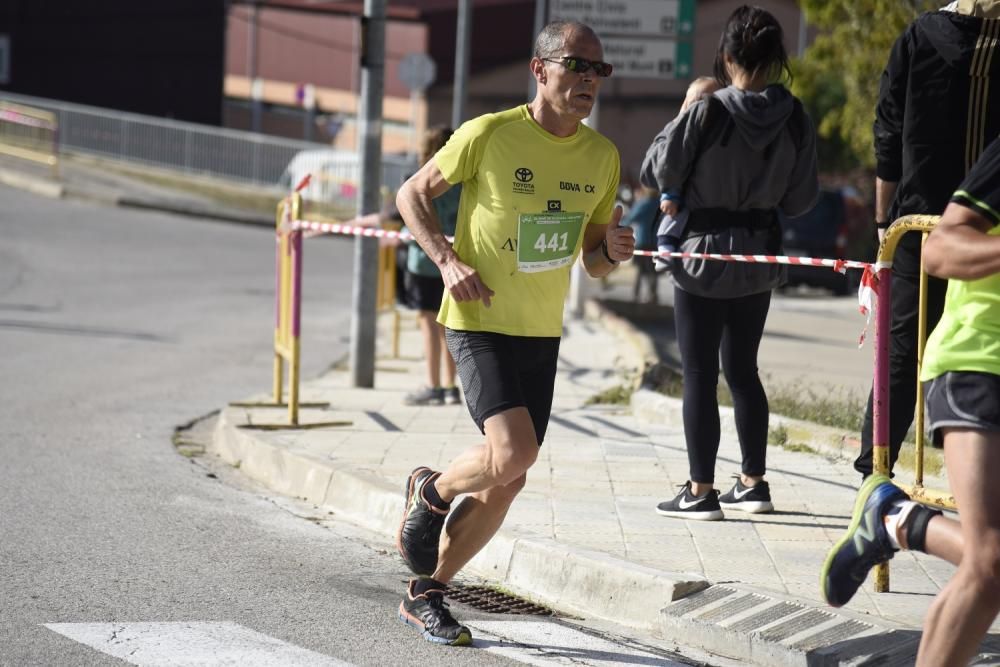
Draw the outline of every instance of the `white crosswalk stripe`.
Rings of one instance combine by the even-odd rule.
[[[230,622],[174,622],[170,623],[61,623],[45,624],[47,628],[76,641],[132,664],[144,667],[181,667],[236,665],[243,667],[272,667],[277,664],[286,667],[350,667],[350,664],[279,640]]]
[[[165,622],[161,623],[56,623],[44,625],[51,630],[103,653],[142,667],[217,667],[223,665],[237,665],[241,667],[353,667],[349,663],[281,641],[231,622]],[[466,623],[474,632],[474,648],[466,649],[474,663],[476,651],[482,651],[525,664],[541,667],[568,665],[575,667],[634,667],[647,665],[661,667],[683,667],[682,663],[669,660],[663,656],[609,641],[556,622],[526,619],[522,620],[479,620]]]
[[[478,620],[464,623],[473,631],[475,646],[481,650],[500,655],[519,662],[540,667],[551,667],[558,665],[605,667],[635,667],[639,666],[684,667],[682,663],[669,660],[663,656],[632,648],[603,639],[562,624],[549,621],[525,620]]]

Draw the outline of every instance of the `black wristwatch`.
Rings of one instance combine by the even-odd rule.
[[[883,230],[888,228],[893,222],[886,220],[888,221],[879,222],[876,218],[875,223],[876,229]]]
[[[611,258],[608,249],[607,240],[606,238],[602,240],[601,249],[604,256],[609,263],[613,265],[618,265],[619,261]]]

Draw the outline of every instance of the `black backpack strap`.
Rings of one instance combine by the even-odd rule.
[[[722,101],[714,95],[710,95],[705,98],[706,109],[701,119],[699,145],[695,160],[709,147],[721,138],[722,146],[727,145],[735,126],[729,113]]]
[[[807,126],[806,115],[804,108],[800,100],[796,97],[792,97],[793,103],[793,109],[788,121],[787,125],[797,152],[800,151],[806,139]]]
[[[702,154],[721,137],[724,145],[728,144],[729,139],[735,126],[729,113],[722,101],[712,94],[703,99],[704,109],[699,120],[698,130],[698,141],[695,153],[688,169],[684,187],[686,191],[688,180]]]
[[[802,147],[805,142],[805,137],[807,130],[805,111],[801,101],[797,98],[793,96],[793,108],[786,125],[795,146],[796,153],[800,152]],[[765,148],[765,158],[770,159],[778,143],[778,137]]]

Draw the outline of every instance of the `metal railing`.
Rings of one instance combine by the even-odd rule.
[[[315,173],[314,184],[302,194],[305,198],[343,203],[355,200],[360,174],[359,160],[355,152],[336,150],[324,144],[272,137],[255,133],[158,118],[113,110],[2,92],[0,99],[47,111],[53,115],[59,127],[58,151],[77,153],[165,168],[193,174],[214,176],[247,184],[283,188],[287,193],[306,173]],[[383,156],[383,185],[395,190],[416,167],[412,160],[397,156]]]
[[[0,153],[41,163],[50,166],[54,175],[58,174],[58,123],[55,114],[40,109],[14,103],[0,99]]]
[[[891,320],[892,259],[903,235],[909,232],[921,232],[923,242],[939,220],[939,216],[923,215],[908,215],[900,218],[891,225],[886,232],[877,257],[878,277],[875,339],[875,372],[873,390],[873,471],[880,474],[889,475],[889,347]],[[924,401],[919,372],[922,363],[926,336],[927,275],[921,264],[919,282],[918,314],[917,397],[915,412],[915,472],[913,485],[897,484],[915,500],[949,509],[958,509],[951,492],[926,489],[923,485],[925,437],[924,428]],[[887,592],[889,588],[889,562],[875,566],[875,592]]]

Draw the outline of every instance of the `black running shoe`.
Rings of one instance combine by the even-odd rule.
[[[412,472],[408,479],[406,490],[406,502],[402,519],[397,535],[397,549],[410,570],[418,575],[432,575],[437,566],[440,535],[447,513],[430,505],[425,499],[423,492],[424,486],[438,477],[440,473],[435,472],[426,467],[419,467]]]
[[[444,599],[444,591],[439,589],[430,589],[419,595],[413,594],[415,580],[410,582],[406,595],[400,604],[398,614],[401,620],[420,631],[423,638],[431,642],[456,646],[466,646],[472,643],[471,631],[465,626],[459,624],[452,616]]]
[[[840,607],[847,603],[854,595],[873,567],[892,558],[896,550],[892,544],[884,523],[884,518],[894,503],[908,499],[907,495],[892,483],[888,476],[874,473],[866,479],[857,495],[850,525],[845,533],[829,552],[821,571],[821,587],[824,598],[831,606]]]
[[[684,484],[680,493],[672,500],[659,503],[656,508],[657,513],[666,516],[678,518],[708,521],[713,520],[720,520],[724,518],[719,502],[719,491],[714,489],[702,496],[694,496],[691,491],[691,482],[689,481]]]
[[[749,513],[765,513],[772,512],[774,508],[771,499],[768,482],[760,481],[752,487],[745,486],[742,482],[740,475],[734,475],[736,482],[733,488],[719,497],[719,503],[722,508],[733,509]]]

